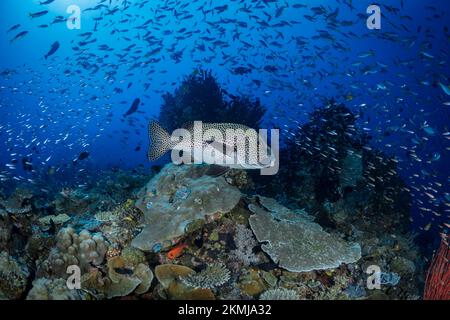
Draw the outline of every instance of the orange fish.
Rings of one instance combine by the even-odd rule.
[[[189,246],[185,243],[183,243],[178,245],[172,249],[167,253],[167,257],[171,260],[172,260],[180,256],[183,252],[184,248],[188,247]]]

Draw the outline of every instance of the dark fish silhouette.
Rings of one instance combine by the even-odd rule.
[[[35,18],[43,16],[47,14],[49,12],[46,10],[38,12],[35,13],[31,13],[29,14],[30,18]]]
[[[60,45],[58,41],[55,41],[52,45],[49,51],[45,56],[45,60],[46,59],[50,56],[52,55],[59,49]]]
[[[22,38],[29,33],[27,32],[29,31],[23,31],[21,32],[14,37],[14,38],[10,40],[10,43],[14,43],[13,42]]]
[[[252,72],[253,71],[249,68],[244,67],[240,66],[241,67],[237,67],[232,70],[234,74],[238,75],[242,75],[247,74]]]
[[[17,25],[13,25],[10,29],[7,30],[7,34],[8,33],[17,29],[22,25],[18,24],[15,24]]]
[[[140,103],[140,99],[138,98],[136,98],[133,102],[131,106],[127,112],[122,116],[125,117],[132,114],[136,112]]]
[[[84,152],[81,152],[77,158],[73,160],[73,164],[75,165],[78,161],[81,161],[89,157],[90,153],[86,151],[82,151]]]

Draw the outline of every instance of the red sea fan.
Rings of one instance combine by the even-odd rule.
[[[438,251],[435,255],[428,270],[425,285],[424,296],[424,300],[450,300],[450,262],[449,264],[450,252],[449,243],[447,242],[447,238],[448,237],[444,236]]]

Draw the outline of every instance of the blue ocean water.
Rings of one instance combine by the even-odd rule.
[[[146,153],[148,144],[147,123],[158,115],[164,92],[174,92],[184,77],[197,68],[211,70],[227,92],[258,98],[268,110],[264,119],[264,127],[280,127],[284,138],[290,138],[299,125],[307,121],[309,113],[331,98],[343,103],[359,117],[356,125],[372,137],[370,146],[397,158],[399,171],[412,195],[411,227],[418,232],[431,234],[430,240],[447,231],[450,196],[449,180],[450,98],[448,1],[392,0],[381,1],[381,30],[369,30],[366,24],[369,1],[279,1],[259,0],[218,2],[214,1],[79,0],[31,1],[2,0],[0,26],[0,173],[4,186],[13,186],[20,183],[31,183],[52,167],[65,183],[83,184],[87,177],[110,167],[132,169],[141,165],[150,168]],[[67,27],[67,9],[71,4],[81,8],[80,30]],[[137,97],[141,101],[138,111],[127,117],[123,116]],[[24,158],[32,164],[35,172],[26,171],[21,164]],[[71,165],[81,152],[89,152],[88,158]],[[45,59],[55,41],[59,44],[58,50]],[[244,75],[234,71],[239,67],[249,68]],[[23,31],[29,32],[19,39],[13,39]]]

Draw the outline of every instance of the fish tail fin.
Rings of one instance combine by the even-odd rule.
[[[148,159],[151,161],[155,161],[167,152],[171,147],[171,140],[169,135],[166,130],[165,130],[155,121],[150,121],[148,129],[150,143],[148,153]]]

